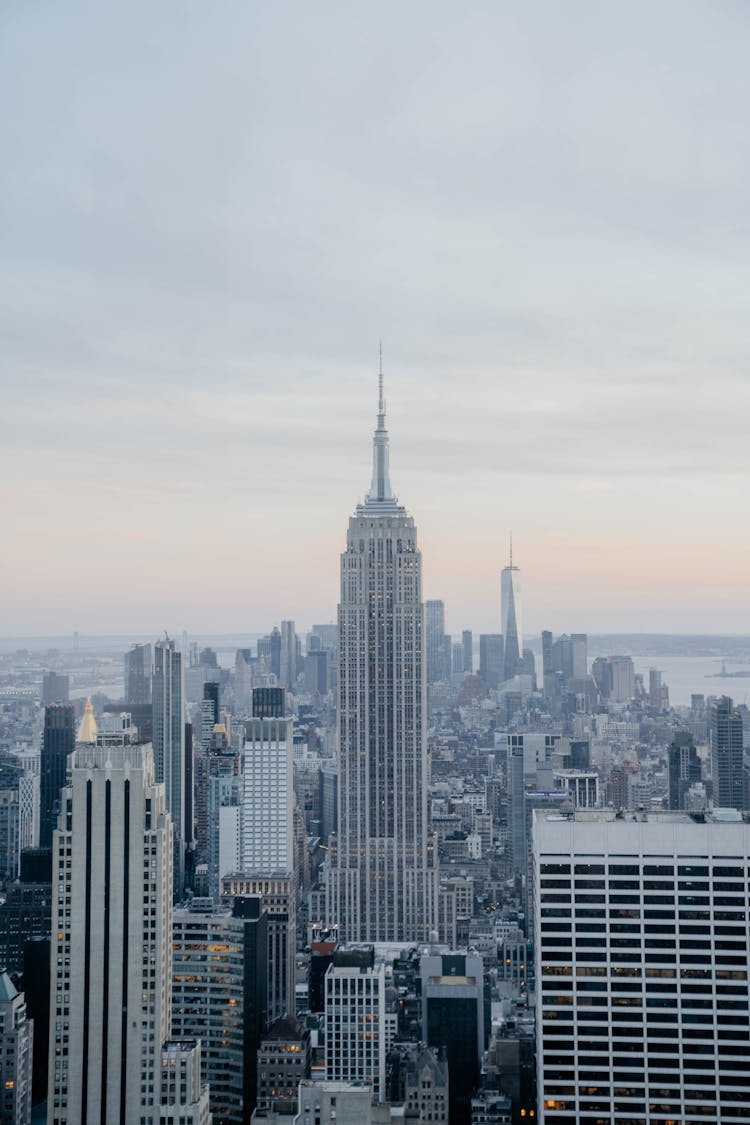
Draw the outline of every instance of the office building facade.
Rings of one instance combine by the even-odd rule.
[[[78,1125],[83,1122],[104,1121],[126,1125],[152,1121],[160,1103],[160,1050],[170,1033],[172,909],[172,829],[162,786],[156,783],[150,746],[99,746],[86,744],[75,750],[71,786],[65,789],[53,845],[53,879],[49,1070],[48,1075],[48,1125]]]
[[[713,802],[715,807],[724,807],[742,810],[746,808],[746,789],[743,756],[743,736],[741,716],[734,706],[732,699],[725,695],[711,702],[708,712],[709,751],[713,784]]]
[[[666,1123],[730,1122],[747,1120],[747,1053],[750,1040],[747,919],[750,866],[750,826],[730,810],[694,819],[682,813],[623,815],[603,810],[578,812],[569,817],[536,813],[533,830],[535,972],[539,993],[537,1008],[537,1065],[540,1121],[547,1125],[608,1125]]]
[[[326,1077],[329,1081],[364,1082],[371,1087],[373,1102],[386,1101],[386,1060],[387,1048],[385,966],[382,961],[375,961],[373,947],[338,949],[325,976],[325,1055]]]
[[[420,967],[423,1036],[429,1046],[445,1052],[448,1061],[449,1081],[449,1119],[453,1125],[469,1125],[471,1114],[471,1097],[478,1083],[482,1057],[486,1044],[486,1030],[484,986],[484,971],[482,959],[476,952],[422,955]]]
[[[45,707],[42,743],[40,777],[40,814],[39,843],[42,848],[52,847],[52,838],[60,808],[61,791],[65,785],[69,755],[73,752],[75,745],[75,708],[68,704],[52,704]]]
[[[238,898],[231,909],[217,909],[211,901],[194,900],[191,909],[175,909],[173,922],[172,1007],[172,1030],[175,1038],[200,1037],[203,1079],[210,1089],[210,1106],[216,1125],[241,1125],[249,1119],[256,1102],[256,1056],[267,1021],[267,962],[268,918],[259,898],[245,900]]]

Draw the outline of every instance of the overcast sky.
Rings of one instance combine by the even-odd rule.
[[[745,0],[605,3],[334,2],[5,0],[0,8],[0,323],[2,544],[0,574],[4,634],[264,630],[284,616],[304,625],[334,618],[347,518],[369,485],[379,337],[383,338],[393,485],[417,521],[424,558],[425,596],[445,599],[448,628],[496,631],[499,623],[499,576],[510,530],[523,579],[527,630],[750,632],[749,414],[750,410],[750,6]]]

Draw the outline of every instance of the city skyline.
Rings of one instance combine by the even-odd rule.
[[[0,187],[0,205],[11,216],[0,282],[7,317],[0,357],[6,423],[0,465],[9,546],[0,565],[9,634],[236,630],[239,621],[333,618],[342,512],[361,496],[357,468],[382,334],[399,484],[420,521],[426,597],[445,600],[448,630],[492,631],[499,617],[497,584],[511,530],[524,584],[527,631],[746,632],[748,529],[740,518],[749,465],[741,405],[746,398],[746,146],[744,46],[750,15],[740,6],[630,5],[627,16],[581,1],[574,20],[561,10],[479,7],[464,13],[423,5],[356,14],[336,5],[329,22],[300,4],[283,12],[229,3],[223,22],[198,9],[135,3],[117,14],[91,12],[87,5],[10,5],[3,14],[4,90],[15,111],[0,122],[0,150],[9,173]]]

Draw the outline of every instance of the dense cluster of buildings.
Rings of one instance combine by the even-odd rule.
[[[750,728],[747,710],[725,696],[694,695],[691,708],[671,709],[668,688],[655,668],[645,683],[628,655],[590,654],[587,635],[543,633],[539,644],[524,637],[520,572],[511,555],[501,574],[499,632],[447,634],[443,602],[424,599],[416,524],[392,491],[381,377],[371,488],[350,519],[343,553],[338,624],[315,625],[303,639],[289,619],[235,652],[232,667],[215,652],[169,638],[132,646],[125,655],[122,698],[103,690],[71,700],[71,680],[81,679],[79,655],[48,654],[49,670],[21,652],[0,685],[0,1087],[2,1120],[63,1125],[95,1121],[147,1125],[411,1122],[498,1125],[513,1122],[693,1122],[746,1120],[749,1016]]]

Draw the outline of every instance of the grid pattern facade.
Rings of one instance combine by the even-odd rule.
[[[535,949],[537,982],[538,1084],[541,1122],[571,1125],[635,1125],[747,1121],[748,1117],[750,1030],[748,973],[750,826],[740,823],[694,823],[690,818],[666,815],[639,821],[582,813],[572,820],[534,816]]]
[[[243,791],[241,821],[242,872],[253,873],[293,870],[293,722],[291,718],[255,718],[245,723],[246,735],[243,756]]]
[[[386,1055],[385,968],[382,962],[367,970],[330,966],[325,976],[325,1045],[326,1079],[347,1082],[362,1081],[371,1085],[373,1101],[379,1102],[385,1099],[385,1073]]]
[[[364,508],[350,522],[347,547],[341,561],[341,603],[339,609],[339,833],[333,842],[331,915],[345,941],[425,940],[436,921],[437,878],[432,837],[428,833],[427,806],[428,773],[425,704],[424,621],[421,594],[421,562],[413,520],[401,509],[380,517]]]
[[[244,1042],[244,923],[228,914],[204,914],[183,910],[175,910],[173,926],[173,1033],[176,1039],[200,1034],[203,1078],[210,1086],[210,1108],[220,1121],[240,1125],[243,1120]]]

